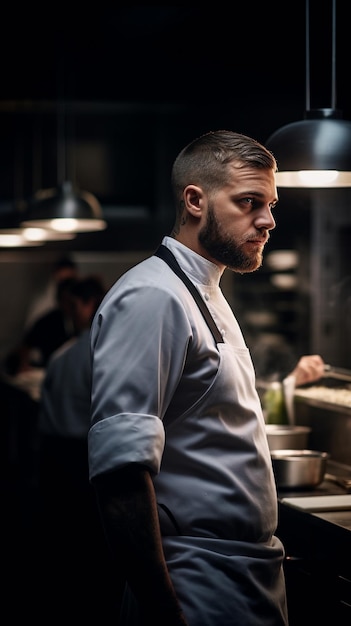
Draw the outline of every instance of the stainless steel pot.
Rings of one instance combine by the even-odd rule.
[[[273,424],[266,424],[266,433],[270,450],[295,449],[302,449],[307,448],[308,442],[308,438],[311,428],[306,426],[279,425]]]
[[[272,465],[276,483],[278,488],[312,488],[317,486],[323,481],[326,471],[327,461],[330,455],[326,452],[303,449],[304,450],[288,449],[282,450],[275,450],[271,452]]]

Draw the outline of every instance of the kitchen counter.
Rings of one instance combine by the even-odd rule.
[[[320,621],[324,623],[326,614],[333,615],[333,623],[342,626],[351,625],[351,507],[347,510],[311,511],[288,504],[285,499],[316,498],[334,495],[347,495],[348,490],[329,480],[324,480],[319,486],[311,490],[282,490],[278,492],[279,521],[277,532],[285,547],[286,555],[284,564],[287,587],[290,626],[309,626]],[[351,468],[328,460],[327,473],[345,476],[345,471],[351,473]]]
[[[319,486],[313,489],[300,489],[298,490],[286,489],[278,491],[278,499],[280,506],[292,508],[285,500],[308,497],[309,498],[319,498],[325,496],[351,494],[351,488],[347,489],[330,480],[324,480]],[[346,510],[329,510],[319,511],[301,509],[301,512],[306,513],[327,523],[335,525],[347,531],[351,530],[351,506]],[[327,463],[326,475],[329,474],[337,477],[351,479],[351,467],[329,460]]]
[[[328,475],[351,479],[351,407],[349,398],[351,390],[351,371],[349,376],[340,378],[331,376],[317,384],[323,389],[315,389],[314,385],[295,390],[294,403],[294,424],[311,428],[307,444],[307,449],[327,452],[330,456],[323,483],[312,489],[278,489],[278,522],[277,535],[282,540],[285,550],[284,568],[286,581],[290,626],[309,626],[329,621],[338,626],[351,626],[351,505],[345,510],[320,510],[320,504],[325,504],[325,500],[318,502],[319,510],[315,510],[315,501],[331,496],[343,496],[348,505],[351,498],[351,489],[328,479]],[[347,401],[342,404],[337,402],[343,394],[343,402],[347,392]]]

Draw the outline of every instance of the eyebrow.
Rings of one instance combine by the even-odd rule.
[[[249,190],[238,193],[239,196],[253,196],[258,198],[261,199],[265,196],[264,195],[262,192],[256,191],[247,191]],[[279,198],[277,198],[273,200],[273,201],[269,203],[269,206],[275,205],[279,202]]]

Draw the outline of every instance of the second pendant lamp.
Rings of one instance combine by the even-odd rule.
[[[304,188],[343,187],[351,187],[351,122],[342,119],[341,111],[336,108],[336,88],[335,65],[336,35],[336,0],[332,0],[332,81],[331,108],[315,109],[310,109],[310,37],[309,0],[306,0],[306,107],[304,120],[288,124],[274,132],[265,143],[277,159],[278,171],[276,178],[278,187]]]
[[[28,206],[27,214],[22,221],[22,226],[44,228],[61,232],[78,232],[98,231],[106,228],[106,223],[102,217],[102,210],[100,204],[94,195],[88,192],[75,189],[70,181],[65,181],[56,188],[47,190],[43,190],[37,193]]]
[[[103,230],[108,226],[103,217],[102,208],[98,200],[92,193],[80,190],[66,177],[66,136],[65,132],[66,112],[64,102],[60,101],[57,104],[57,158],[58,184],[57,188],[39,190],[29,203],[22,221],[22,226],[44,228],[55,231],[77,233]]]

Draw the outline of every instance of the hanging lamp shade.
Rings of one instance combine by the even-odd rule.
[[[332,51],[331,66],[332,70],[331,91],[331,108],[310,109],[310,87],[309,12],[309,0],[306,0],[306,108],[303,120],[291,123],[274,132],[265,143],[267,147],[275,156],[278,166],[276,181],[278,187],[309,188],[323,188],[351,187],[351,122],[343,120],[341,112],[336,106],[336,0],[332,0]]]
[[[351,187],[351,122],[341,119],[340,111],[333,109],[318,109],[306,111],[304,120],[289,124],[274,132],[266,142],[266,146],[276,157],[278,165],[278,172],[276,176],[277,186],[284,187]]]
[[[78,232],[100,231],[106,228],[107,224],[102,215],[102,208],[96,197],[91,193],[75,189],[70,181],[65,181],[58,188],[40,191],[28,205],[28,209],[20,226],[44,228],[55,231],[80,233]]]
[[[30,226],[26,227],[21,226],[21,218],[24,212],[23,210],[13,209],[0,215],[0,246],[14,247],[38,246],[50,242],[71,240],[76,237],[76,233],[65,232],[61,232],[40,228]]]

